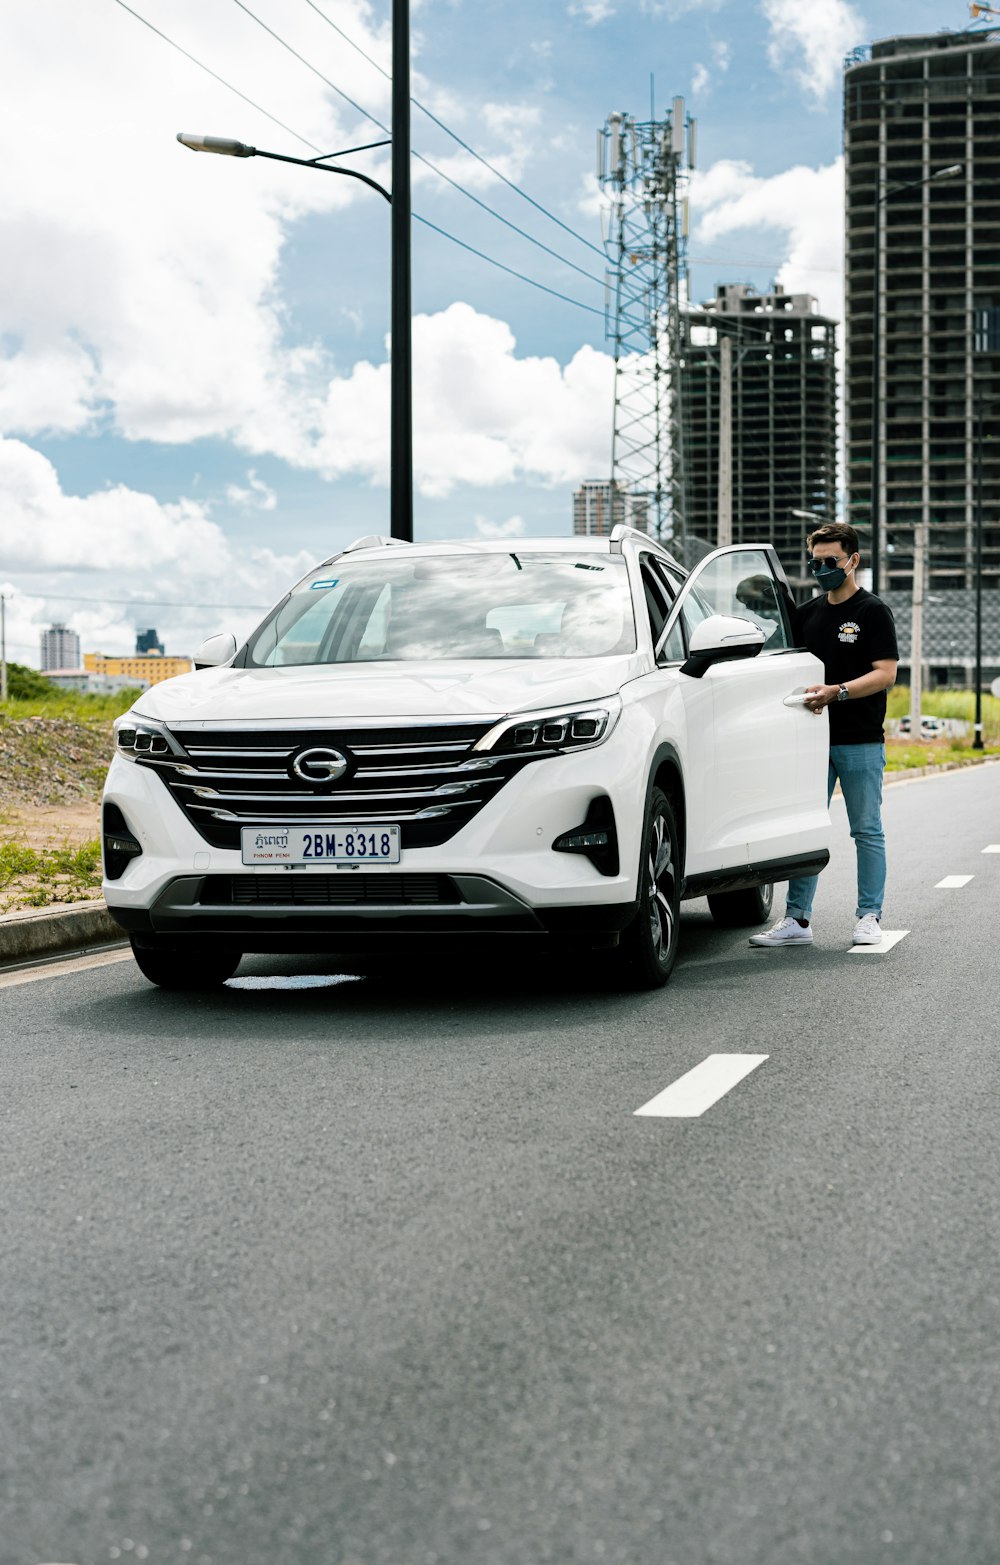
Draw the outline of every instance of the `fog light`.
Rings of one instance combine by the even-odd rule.
[[[130,861],[143,853],[141,845],[130,829],[120,809],[114,804],[108,803],[103,806],[102,835],[104,874],[108,880],[119,880]]]
[[[605,876],[617,875],[619,871],[619,855],[616,829],[612,805],[607,796],[601,796],[591,801],[584,821],[577,827],[557,837],[552,845],[554,851],[583,854]]]

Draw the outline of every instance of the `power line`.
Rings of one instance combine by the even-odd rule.
[[[412,104],[460,146],[517,194],[563,230],[603,259],[605,254],[601,249],[558,217],[524,190],[469,144],[415,97],[411,97]],[[352,48],[387,79],[391,81],[391,74],[315,4],[315,0],[305,0],[306,4]]]
[[[123,0],[114,0],[118,5],[173,48],[257,111],[318,154],[322,150],[300,135],[186,50],[130,6]]]
[[[447,230],[422,217],[419,213],[413,212],[414,218],[443,237],[488,263],[521,281],[535,288],[589,313],[597,314],[603,316],[603,311],[597,309],[547,286],[510,267],[461,240]],[[297,140],[302,142],[312,150],[317,152],[321,150],[306,138],[290,128],[256,103],[232,84],[178,44],[159,29],[149,22],[123,0],[115,0],[116,3],[171,46],[229,90],[263,114],[269,119],[283,128]],[[386,130],[385,126],[378,120],[369,114],[320,73],[316,72],[330,87],[342,97],[359,113],[381,129]],[[271,34],[302,61],[311,70],[316,70],[307,61],[275,34]],[[255,21],[259,21],[239,0],[235,0]],[[273,31],[260,21],[261,26],[268,32]],[[449,177],[442,174],[443,179]],[[557,258],[561,260],[566,260],[562,257]],[[514,227],[516,225],[510,224],[508,226]],[[572,265],[571,261],[565,264]],[[506,218],[500,220],[506,222]],[[548,252],[552,255],[556,252]],[[491,207],[486,209],[492,211]]]
[[[530,285],[580,309],[604,318],[604,311],[567,296],[521,273],[459,239],[418,214],[414,213],[414,219],[481,259],[510,275]]]
[[[271,606],[259,604],[208,603],[186,603],[175,600],[153,600],[130,597],[123,598],[105,597],[84,597],[65,594],[59,591],[49,591],[41,592],[28,589],[19,589],[25,597],[40,598],[49,601],[111,605],[124,605],[142,608],[153,608],[168,607],[199,610],[213,609],[251,610],[261,612]]]
[[[604,280],[586,271],[511,221],[467,189],[424,155],[414,150],[412,155],[453,188],[505,226],[550,256],[584,276],[588,280],[603,288]],[[283,47],[354,109],[388,135],[390,129],[380,120],[362,107],[256,14],[241,0],[232,0],[235,4]]]

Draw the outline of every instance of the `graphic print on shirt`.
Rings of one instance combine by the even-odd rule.
[[[846,621],[839,627],[838,638],[840,642],[855,645],[860,634],[860,627],[858,623],[854,621]]]

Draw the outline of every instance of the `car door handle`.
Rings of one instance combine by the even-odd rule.
[[[785,697],[783,701],[783,705],[790,708],[799,707],[804,707],[807,699],[806,694],[796,692]]]

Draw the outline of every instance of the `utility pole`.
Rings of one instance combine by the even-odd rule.
[[[719,394],[717,547],[728,547],[732,541],[732,340],[724,332],[719,340],[720,360]]]
[[[0,702],[6,702],[8,697],[8,677],[6,653],[5,612],[6,596],[0,593]]]
[[[923,652],[923,610],[925,597],[926,523],[920,522],[915,526],[911,607],[910,738],[920,740],[922,736],[922,674]]]

